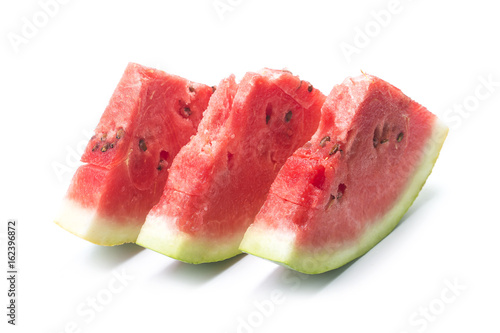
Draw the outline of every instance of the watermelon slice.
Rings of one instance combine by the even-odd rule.
[[[190,136],[194,135],[213,91],[212,87],[191,82],[185,79],[154,69],[131,63],[127,68],[106,109],[82,157],[82,162],[88,163],[79,168],[73,178],[56,223],[65,229],[93,243],[104,245],[114,245],[135,241],[147,214],[151,208],[159,200],[166,182],[169,166],[181,147],[189,141]]]
[[[447,134],[448,130],[435,116],[393,86],[374,76],[361,76],[347,79],[333,89],[322,109],[322,117],[317,131],[309,142],[295,152],[282,168],[272,186],[266,201],[257,216],[254,223],[248,228],[240,247],[242,251],[280,263],[301,272],[313,274],[327,271],[341,266],[365,253],[392,231],[414,200],[431,172]]]
[[[138,244],[182,261],[196,263],[219,261],[241,253],[238,248],[245,231],[263,204],[270,186],[278,172],[289,156],[309,139],[318,126],[321,107],[326,97],[306,81],[302,81],[288,71],[264,70],[260,73],[247,73],[238,85],[233,76],[222,81],[211,100],[196,135],[181,151],[173,162],[166,188],[160,201],[150,212],[137,240]]]

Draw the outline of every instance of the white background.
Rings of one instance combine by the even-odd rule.
[[[0,1],[0,108],[1,162],[0,213],[1,229],[0,278],[1,331],[16,332],[344,332],[499,332],[500,276],[499,158],[500,54],[498,9],[488,0],[462,1],[401,0],[394,6],[390,0],[362,1],[266,1],[262,0],[132,1],[59,0],[45,15],[40,1]],[[93,245],[64,231],[52,222],[76,166],[76,162],[129,61],[141,63],[211,85],[233,72],[240,79],[246,71],[267,67],[288,68],[327,93],[347,76],[358,76],[361,70],[387,80],[443,119],[450,127],[450,133],[435,168],[420,195],[395,231],[368,253],[344,268],[316,276],[302,275],[257,258],[243,255],[221,263],[195,266],[181,263],[134,245],[107,248]],[[6,223],[9,218],[18,218],[18,326],[7,325],[6,242]],[[349,46],[357,52],[349,56],[341,50]],[[89,305],[96,298],[96,311]],[[25,27],[36,23],[35,30]]]

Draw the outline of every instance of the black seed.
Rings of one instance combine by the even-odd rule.
[[[404,133],[402,132],[400,133],[399,134],[397,138],[397,142],[401,142],[404,136]]]
[[[217,87],[215,86],[210,87],[212,88],[212,92],[215,92]]]
[[[268,124],[270,120],[273,110],[273,107],[271,103],[268,103],[266,107],[265,114],[266,112],[266,124]]]
[[[186,118],[188,118],[192,113],[191,109],[188,107],[186,106],[181,109],[181,115]]]
[[[380,144],[383,144],[389,141],[388,139],[384,139],[380,141]]]
[[[189,90],[190,92],[194,92],[195,90],[193,86],[189,86]]]
[[[161,171],[162,169],[162,167],[160,163],[157,168],[158,171]],[[161,161],[160,162],[161,164]]]
[[[332,155],[336,153],[339,149],[339,145],[337,142],[331,149],[329,153],[329,155]]]
[[[308,86],[308,92],[312,92],[313,88],[313,87],[310,83]]]
[[[119,139],[123,136],[124,132],[123,128],[119,128],[116,135],[116,139]]]
[[[112,148],[114,148],[114,143],[110,143],[109,146],[110,150]]]
[[[144,139],[140,139],[139,143],[139,147],[142,151],[146,151],[147,149],[147,147]]]
[[[381,131],[379,127],[377,126],[374,131],[373,140],[373,145],[375,149],[378,146],[381,135]]]
[[[289,122],[291,120],[292,116],[292,111],[290,110],[286,113],[285,118],[285,122]]]
[[[330,137],[328,136],[326,136],[324,137],[320,140],[319,146],[320,144],[320,147],[325,147],[327,141],[328,142],[330,141]]]
[[[94,151],[98,149],[99,148],[99,144],[97,142],[97,145],[96,143],[92,149],[92,151]]]
[[[108,144],[106,144],[108,143],[104,144],[102,148],[101,147],[101,152],[106,152],[108,149]]]

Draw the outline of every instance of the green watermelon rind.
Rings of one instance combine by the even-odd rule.
[[[241,239],[242,235],[239,234],[231,239],[217,239],[216,244],[213,240],[206,238],[194,237],[186,233],[173,228],[169,227],[171,223],[176,223],[173,221],[167,221],[165,216],[148,216],[144,224],[136,241],[136,244],[177,260],[192,264],[197,264],[222,261],[242,253],[238,248],[238,244]]]
[[[97,245],[109,246],[118,245],[126,243],[134,243],[140,231],[142,222],[133,220],[127,221],[122,219],[118,221],[108,218],[97,216],[94,210],[83,207],[77,202],[68,198],[64,199],[58,216],[54,222],[64,229],[77,236]]]
[[[342,249],[333,251],[305,249],[295,246],[295,235],[290,231],[278,230],[264,227],[262,224],[252,225],[248,228],[240,245],[240,251],[269,260],[306,274],[318,274],[338,268],[366,253],[384,238],[390,234],[413,203],[432,171],[448,132],[448,128],[436,118],[430,137],[425,146],[420,165],[415,170],[414,174],[400,198],[389,212],[379,219],[371,224],[357,242]]]

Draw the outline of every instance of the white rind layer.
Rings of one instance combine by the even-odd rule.
[[[54,222],[71,233],[95,244],[109,246],[135,242],[141,227],[140,221],[115,221],[111,219],[97,216],[95,210],[82,207],[79,203],[73,200],[66,198],[63,202],[62,208],[58,217]]]
[[[164,216],[159,216],[149,215],[141,230],[136,242],[139,245],[178,260],[189,263],[195,264],[220,261],[233,257],[241,253],[238,248],[242,235],[240,234],[235,237],[228,239],[203,239],[199,237],[194,237],[177,229],[175,218]]]
[[[314,251],[296,246],[294,233],[268,228],[263,224],[251,225],[247,230],[240,246],[240,250],[284,265],[298,271],[309,274],[316,274],[328,271],[339,267],[366,253],[393,230],[416,198],[431,172],[448,132],[448,128],[436,118],[432,133],[424,148],[424,153],[419,166],[415,169],[415,173],[400,197],[391,210],[378,220],[371,223],[356,243],[352,243],[345,247],[335,250],[324,248]]]

